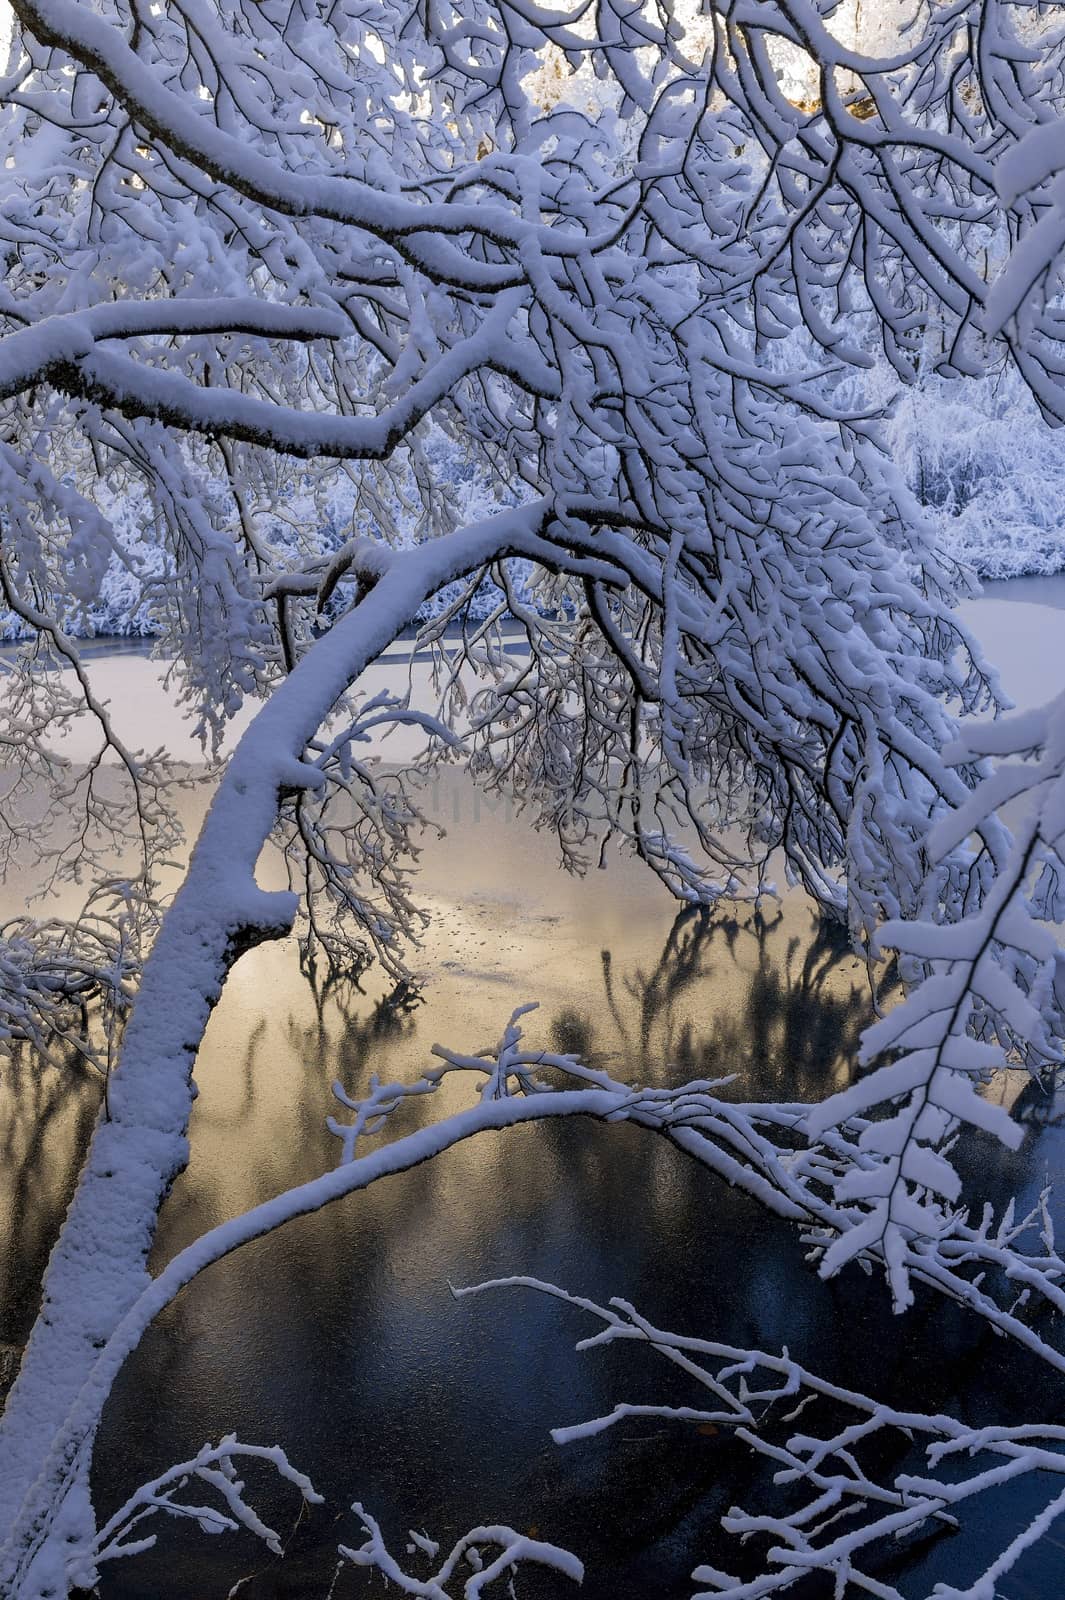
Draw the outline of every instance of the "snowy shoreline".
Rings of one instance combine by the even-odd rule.
[[[1062,621],[1058,613],[1065,608],[1065,575],[1040,579],[1012,579],[989,583],[980,597],[962,602],[958,613],[979,639],[990,661],[998,667],[1007,693],[1022,707],[1041,703],[1065,683],[1060,648]],[[95,692],[110,703],[118,732],[130,749],[156,749],[164,743],[175,759],[197,767],[204,763],[203,749],[191,733],[192,719],[178,707],[165,681],[174,663],[151,658],[152,641],[110,638],[87,641],[82,652]],[[410,687],[410,704],[427,711],[432,703],[431,663],[428,651],[410,652],[409,641],[394,644],[360,676],[358,689],[368,699],[383,692],[404,697]],[[364,749],[391,762],[409,762],[426,744],[423,729],[400,725],[384,733],[376,728]],[[61,755],[74,762],[86,759],[96,749],[96,730],[91,718],[84,716],[74,721],[56,747]],[[230,723],[221,754],[228,754],[262,702],[247,701]],[[14,645],[0,647],[0,681],[15,650]],[[519,653],[524,645],[516,638],[508,648]]]

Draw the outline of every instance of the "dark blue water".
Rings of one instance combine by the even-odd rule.
[[[156,1324],[125,1371],[108,1410],[94,1469],[102,1512],[140,1482],[224,1432],[283,1447],[312,1476],[327,1502],[299,1519],[293,1496],[263,1482],[261,1503],[292,1537],[282,1564],[245,1537],[211,1539],[173,1524],[162,1526],[159,1552],[111,1567],[105,1597],[223,1596],[241,1579],[240,1596],[326,1597],[335,1576],[337,1542],[360,1543],[350,1501],[364,1501],[402,1556],[407,1528],[423,1528],[446,1544],[478,1521],[504,1521],[574,1549],[588,1566],[583,1594],[596,1600],[687,1596],[698,1561],[743,1571],[745,1557],[717,1526],[730,1504],[756,1505],[766,1474],[728,1437],[655,1421],[630,1423],[592,1441],[557,1448],[547,1430],[601,1413],[620,1399],[699,1404],[699,1392],[648,1349],[576,1354],[572,1345],[594,1329],[578,1312],[518,1290],[456,1303],[446,1286],[511,1272],[538,1275],[600,1300],[621,1293],[663,1327],[791,1353],[823,1374],[891,1401],[986,1421],[1062,1414],[1062,1381],[942,1302],[925,1296],[904,1320],[891,1317],[882,1285],[854,1271],[827,1286],[815,1278],[794,1231],[653,1136],[630,1128],[558,1124],[492,1136],[285,1229],[205,1273]],[[840,1082],[868,1009],[859,973],[836,937],[808,922],[800,944],[791,919],[672,917],[658,907],[660,943],[653,961],[650,926],[640,933],[645,959],[590,949],[583,970],[570,969],[571,998],[542,1017],[540,1038],[613,1061],[622,1074],[654,1079],[741,1071],[745,1096],[816,1097]],[[163,1219],[159,1259],[228,1210],[318,1172],[336,1156],[320,1126],[326,1076],[339,1070],[348,1086],[419,1057],[435,1003],[395,1016],[352,994],[294,998],[276,983],[290,1014],[277,1013],[223,1066],[231,1090],[212,1107],[214,1057],[205,1066],[203,1161],[181,1181]],[[957,1580],[1002,1531],[1049,1496],[1037,1483],[981,1511],[973,1533],[904,1545],[883,1553],[879,1576],[921,1596],[939,1579]],[[1033,1196],[1047,1168],[1061,1169],[1060,1105],[1033,1088],[1020,1099],[1027,1141],[1015,1157],[978,1143],[969,1161],[974,1188]],[[1057,1600],[1060,1550],[1046,1543],[999,1588],[1006,1600]],[[517,1582],[521,1596],[565,1594],[565,1579],[531,1570]],[[345,1567],[332,1595],[383,1593],[380,1580]],[[828,1595],[822,1579],[812,1579],[807,1594]],[[225,1017],[215,1049],[226,1054]]]

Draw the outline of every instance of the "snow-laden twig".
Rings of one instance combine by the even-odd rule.
[[[0,926],[0,1054],[27,1043],[40,1059],[56,1060],[56,1050],[69,1051],[106,1075],[115,1057],[120,1027],[130,1010],[152,921],[143,884],[119,881],[99,884],[76,920],[20,917]]]
[[[1025,1477],[1047,1480],[1048,1501],[1018,1534],[1002,1538],[1001,1552],[959,1585],[936,1583],[928,1600],[995,1600],[997,1582],[1065,1511],[1065,1490],[1053,1492],[1054,1480],[1065,1475],[1065,1428],[1051,1423],[972,1427],[950,1416],[898,1409],[821,1378],[789,1356],[671,1333],[652,1324],[628,1301],[615,1297],[605,1306],[534,1277],[512,1276],[452,1290],[459,1297],[520,1287],[550,1296],[596,1319],[603,1326],[577,1344],[578,1351],[627,1342],[646,1344],[689,1377],[701,1402],[688,1406],[619,1403],[604,1416],[551,1430],[557,1444],[572,1444],[639,1416],[725,1429],[771,1468],[776,1493],[766,1487],[767,1509],[748,1511],[734,1505],[722,1519],[722,1528],[744,1545],[754,1543],[762,1572],[744,1579],[704,1563],[691,1576],[702,1587],[693,1600],[752,1600],[789,1591],[821,1572],[840,1596],[850,1587],[883,1600],[902,1600],[901,1590],[877,1575],[878,1558],[886,1544],[923,1531],[958,1531],[967,1501],[977,1501],[986,1527],[986,1496]],[[921,1450],[928,1465],[923,1473],[908,1466],[886,1473],[877,1452],[886,1446],[896,1454],[900,1445],[911,1460]],[[949,1470],[939,1478],[934,1470],[946,1460]],[[806,1431],[792,1431],[801,1414]]]
[[[99,1529],[88,1549],[74,1547],[66,1552],[67,1580],[86,1589],[98,1582],[98,1567],[109,1560],[139,1555],[156,1544],[158,1533],[143,1531],[142,1525],[159,1515],[194,1520],[204,1534],[215,1535],[245,1529],[263,1542],[275,1556],[284,1554],[280,1535],[263,1521],[245,1496],[245,1485],[238,1475],[237,1464],[242,1461],[264,1462],[299,1491],[305,1503],[322,1504],[322,1499],[307,1476],[292,1466],[281,1447],[245,1444],[230,1434],[215,1445],[205,1444],[193,1457],[173,1465],[150,1482],[139,1487]],[[221,1506],[189,1500],[186,1492],[201,1485],[221,1501]]]
[[[340,1556],[352,1565],[378,1571],[387,1583],[395,1584],[401,1592],[428,1600],[449,1600],[461,1593],[463,1600],[478,1600],[497,1579],[510,1578],[523,1563],[552,1569],[580,1584],[585,1573],[582,1563],[568,1551],[502,1525],[476,1526],[459,1539],[431,1576],[420,1578],[406,1571],[387,1549],[379,1524],[358,1501],[351,1507],[362,1523],[366,1538],[361,1546],[338,1545]],[[411,1539],[431,1561],[438,1555],[438,1545],[412,1532]]]

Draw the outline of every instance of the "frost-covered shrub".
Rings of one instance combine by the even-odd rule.
[[[1031,395],[1013,371],[1007,370],[978,379],[953,380],[930,373],[900,396],[887,429],[889,447],[919,500],[931,512],[942,548],[989,580],[1065,570],[1065,435],[1045,423]]]

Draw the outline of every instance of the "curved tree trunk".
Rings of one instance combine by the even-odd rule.
[[[148,1282],[147,1263],[161,1204],[187,1161],[193,1067],[206,1025],[232,964],[251,945],[289,933],[297,911],[295,894],[264,892],[255,881],[256,866],[285,792],[320,784],[320,773],[303,759],[304,749],[345,691],[442,585],[496,555],[519,550],[555,560],[566,559],[537,536],[546,511],[537,501],[405,553],[367,546],[366,559],[378,580],[368,597],[310,649],[261,710],[238,742],[203,826],[183,882],[152,949],[109,1090],[107,1112],[101,1114],[77,1189],[45,1275],[42,1307],[0,1422],[0,1537],[5,1541],[3,1575],[9,1581],[12,1559],[22,1566],[27,1548],[11,1549],[12,1531],[101,1349]],[[91,1511],[85,1489],[91,1432],[69,1442],[68,1462],[82,1455],[82,1505],[67,1508],[71,1537],[83,1537]],[[30,1542],[38,1542],[61,1509],[46,1498]],[[603,563],[566,562],[595,568],[598,576],[618,577]]]

